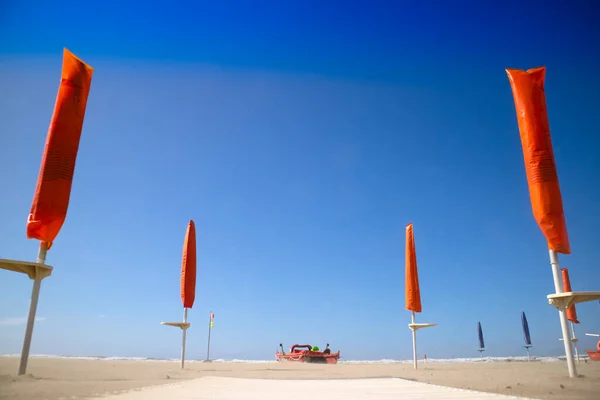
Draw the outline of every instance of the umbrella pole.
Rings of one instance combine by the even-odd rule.
[[[565,308],[558,308],[562,332],[566,358],[570,378],[573,378],[577,376],[576,368],[572,351],[570,334],[568,324]],[[557,253],[553,250],[549,250],[550,261],[552,270],[556,294],[563,293],[561,282],[561,278]]]
[[[182,330],[182,341],[181,362],[181,369],[185,368],[184,367],[185,358],[186,340],[186,334],[187,330],[185,326],[184,326]],[[188,309],[184,308],[183,320],[183,324],[187,322],[187,315]]]
[[[418,369],[417,360],[417,351],[416,334],[416,330],[414,326],[413,328],[411,328],[412,332],[413,348],[413,361],[414,369]],[[415,313],[413,310],[411,316],[412,324],[414,325],[415,323]]]
[[[36,269],[36,276],[33,285],[29,311],[20,361],[18,375],[24,375],[26,372],[32,337],[40,290],[41,286],[41,279],[38,275]],[[40,264],[44,264],[46,258],[47,246],[46,242],[41,242],[38,254],[37,263]]]
[[[530,354],[529,347],[526,346],[526,350],[528,358],[528,363],[530,360]]]
[[[571,322],[572,334],[572,340],[574,344],[575,348],[575,356],[578,364],[580,361],[579,353],[578,351],[578,347],[577,342],[578,344],[578,339],[576,338],[575,329],[575,323],[573,322]]]

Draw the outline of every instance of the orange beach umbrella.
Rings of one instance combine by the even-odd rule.
[[[182,329],[181,369],[184,369],[186,342],[186,332],[191,324],[187,320],[187,313],[189,308],[192,308],[195,300],[196,278],[196,235],[194,222],[191,219],[188,224],[184,241],[181,270],[180,294],[184,309],[183,322],[161,322],[162,325],[174,326]]]
[[[408,325],[412,332],[413,344],[413,365],[416,370],[417,367],[417,358],[416,331],[419,329],[434,326],[437,324],[429,323],[416,323],[415,318],[415,313],[422,311],[419,281],[413,228],[413,224],[409,223],[406,227],[406,243],[405,266],[405,298],[406,302],[405,309],[411,311],[411,323]]]
[[[567,268],[561,268],[562,280],[563,282],[564,292],[572,292],[570,281],[569,273]],[[567,319],[571,322],[575,324],[579,324],[575,305],[572,305],[566,309]]]
[[[196,240],[195,225],[192,219],[188,225],[184,242],[181,271],[181,278],[180,293],[182,302],[184,308],[192,308],[195,300],[196,278]]]
[[[579,324],[575,303],[566,309],[566,316],[567,320],[571,322],[571,335],[572,333],[571,341],[574,345],[575,351],[575,357],[578,363],[579,362],[578,341],[576,337],[575,328],[575,324]],[[563,283],[564,292],[572,292],[570,281],[569,273],[567,268],[561,268],[562,279]]]
[[[27,237],[40,240],[49,250],[66,219],[77,156],[88,96],[91,84],[93,69],[65,48],[63,55],[62,77],[57,96],[54,112],[51,121],[44,151],[35,193],[27,223]]]
[[[547,241],[549,249],[561,253],[570,254],[571,250],[568,237],[559,182],[554,157],[549,125],[544,89],[545,73],[545,66],[524,71],[515,69],[506,69],[512,89],[516,109],[531,203],[534,217]]]
[[[50,124],[35,192],[26,228],[27,238],[33,238],[41,241],[37,264],[45,264],[46,250],[50,249],[65,220],[68,208],[76,161],[93,71],[91,67],[65,48],[63,53],[62,74],[54,110]],[[42,276],[35,276],[29,314],[19,369],[19,375],[25,374],[30,347]]]
[[[570,254],[571,250],[567,232],[562,200],[551,140],[544,87],[546,67],[538,67],[526,71],[515,69],[506,69],[513,95],[516,111],[533,214],[536,221],[547,241],[552,269],[555,288],[557,294],[562,293],[557,253]],[[563,308],[558,306],[569,373],[570,377],[577,376],[570,342],[570,338],[567,319]]]
[[[414,312],[422,312],[422,308],[419,283],[415,246],[413,227],[412,222],[406,226],[406,243],[405,266],[405,277],[406,281],[405,288],[405,298],[406,304],[405,309]]]

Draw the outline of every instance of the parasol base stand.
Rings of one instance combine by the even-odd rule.
[[[161,325],[177,327],[183,330],[189,329],[188,328],[192,325],[188,322],[162,322],[160,323]]]
[[[11,271],[28,275],[29,278],[33,280],[37,279],[41,280],[51,275],[53,268],[49,265],[32,262],[20,261],[4,259],[0,259],[0,269],[3,269]]]
[[[408,324],[409,329],[416,331],[422,328],[432,327],[433,326],[437,326],[437,324],[435,323],[412,323]]]
[[[26,372],[30,349],[40,289],[42,280],[52,274],[53,267],[44,264],[47,247],[42,244],[38,258],[38,262],[30,262],[4,259],[0,259],[0,269],[26,274],[33,281],[33,285],[29,311],[19,366],[18,375],[24,375]]]
[[[596,300],[600,300],[600,292],[566,292],[560,293],[547,295],[548,300],[549,304],[559,309],[566,309],[574,305],[579,303],[592,301]]]
[[[418,368],[417,351],[417,347],[416,334],[419,329],[424,328],[435,326],[438,324],[434,323],[415,323],[415,312],[413,311],[411,316],[412,321],[407,325],[412,332],[413,350],[413,368],[416,369]]]
[[[207,359],[205,360],[203,360],[202,363],[211,363],[214,361]]]

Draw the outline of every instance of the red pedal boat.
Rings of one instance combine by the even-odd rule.
[[[588,351],[586,351],[590,359],[591,360],[596,361],[600,361],[600,351],[586,350]]]
[[[325,351],[312,351],[313,346],[306,344],[295,344],[291,347],[289,352],[285,353],[282,343],[280,344],[281,352],[277,351],[276,354],[276,360],[279,362],[298,362],[313,363],[336,364],[340,357],[340,352],[332,353],[328,343]]]
[[[597,344],[597,351],[591,350],[586,350],[587,353],[590,359],[590,360],[599,361],[600,361],[600,340]]]

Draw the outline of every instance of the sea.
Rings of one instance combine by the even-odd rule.
[[[180,358],[156,358],[134,357],[120,357],[86,356],[52,355],[40,354],[32,354],[30,358],[70,359],[89,360],[99,360],[112,361],[116,360],[137,361],[141,362],[148,361],[156,362],[161,361],[167,362],[180,361]],[[527,362],[529,358],[521,356],[521,357],[513,356],[515,357],[483,357],[442,359],[428,358],[426,363],[465,363],[482,362],[486,363],[495,362]],[[391,359],[369,360],[343,360],[339,359],[338,364],[395,364],[412,363],[413,359],[407,360],[395,360]],[[212,363],[276,363],[276,360],[255,360],[233,359],[212,359]],[[538,362],[559,362],[567,360],[565,356],[549,357],[540,357],[532,356],[530,360]],[[0,357],[19,357],[19,354],[0,354]],[[192,359],[185,362],[202,362],[205,360],[194,360]],[[580,356],[580,360],[587,360],[588,356]],[[423,363],[423,359],[418,362]]]

